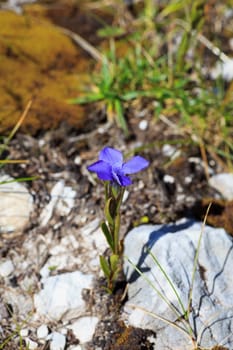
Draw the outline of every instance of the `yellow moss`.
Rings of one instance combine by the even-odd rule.
[[[28,115],[24,124],[25,129],[33,133],[39,129],[43,129],[49,127],[56,127],[64,118],[76,126],[81,127],[85,125],[85,115],[83,107],[75,106],[71,106],[66,103],[66,99],[77,96],[78,90],[82,85],[82,81],[86,81],[87,77],[86,73],[88,65],[86,58],[81,56],[83,52],[76,47],[71,41],[46,19],[40,16],[45,12],[41,9],[39,13],[38,5],[35,5],[37,10],[32,14],[18,15],[14,13],[6,11],[0,11],[0,74],[1,78],[0,83],[0,133],[5,129],[11,129],[29,100],[33,99],[33,106]]]

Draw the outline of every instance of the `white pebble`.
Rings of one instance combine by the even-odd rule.
[[[166,183],[170,183],[171,184],[175,183],[175,178],[173,176],[166,174],[165,176],[164,174],[163,181]]]
[[[29,339],[28,337],[24,339],[26,343],[27,349],[31,350],[35,350],[38,349],[38,344],[30,339],[30,337]]]
[[[71,346],[66,349],[68,350],[83,350],[83,348],[79,345],[71,345]]]
[[[129,191],[125,190],[123,196],[122,202],[125,203],[127,200],[129,196]]]
[[[50,350],[64,350],[66,343],[66,339],[64,335],[57,332],[53,332],[49,337],[51,340],[50,346]]]
[[[49,330],[47,326],[48,325],[42,324],[37,330],[37,335],[38,339],[44,339],[48,336],[49,332]]]
[[[192,177],[190,176],[186,176],[184,180],[185,184],[187,185],[192,183]]]
[[[92,340],[93,335],[95,331],[95,328],[99,320],[97,317],[93,317],[85,316],[87,317],[82,317],[80,318],[70,326],[68,327],[73,330],[74,335],[78,338],[81,343],[84,343]]]
[[[143,120],[141,121],[140,121],[139,125],[138,125],[140,130],[145,131],[148,127],[148,121],[147,120]]]
[[[225,199],[229,200],[233,200],[233,174],[231,173],[221,173],[211,177],[209,181],[210,186],[216,189]]]
[[[11,260],[6,260],[6,261],[0,264],[0,276],[5,277],[9,276],[14,270],[14,268],[13,264]]]
[[[21,337],[27,337],[29,333],[29,330],[27,329],[21,329],[19,333]]]

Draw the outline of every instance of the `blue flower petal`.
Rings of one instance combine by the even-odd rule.
[[[105,147],[104,149],[100,151],[99,158],[101,160],[110,164],[111,165],[117,164],[121,166],[123,162],[123,156],[121,152],[115,149],[109,147]]]
[[[132,182],[130,178],[122,174],[118,173],[113,173],[114,178],[114,182],[119,183],[117,184],[124,187],[132,184]]]
[[[87,169],[90,171],[97,173],[97,175],[99,178],[99,179],[107,181],[114,181],[114,179],[112,173],[112,168],[110,164],[105,162],[101,160],[98,161],[90,165]]]
[[[138,172],[142,170],[148,166],[149,164],[149,162],[144,158],[140,156],[136,156],[134,157],[125,163],[123,164],[122,169],[124,174],[133,174]]]

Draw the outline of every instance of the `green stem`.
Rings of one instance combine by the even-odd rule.
[[[120,190],[117,200],[116,213],[114,220],[114,238],[115,254],[119,255],[121,249],[120,248],[119,236],[120,228],[120,222],[121,218],[120,213],[120,209],[122,202],[125,189],[124,187],[121,187]]]

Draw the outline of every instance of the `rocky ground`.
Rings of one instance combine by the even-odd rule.
[[[29,159],[28,164],[6,165],[3,172],[14,178],[33,176],[39,176],[35,180],[27,182],[21,189],[8,187],[1,193],[4,216],[9,215],[6,209],[14,211],[10,214],[17,217],[16,228],[6,228],[13,223],[8,219],[2,227],[1,254],[1,336],[4,341],[19,327],[26,342],[32,341],[30,348],[46,349],[50,341],[49,335],[59,334],[66,343],[67,349],[80,349],[70,346],[92,340],[84,349],[133,349],[150,349],[151,345],[147,340],[147,335],[152,332],[133,328],[126,329],[121,320],[121,309],[125,299],[125,281],[123,280],[114,296],[108,296],[102,288],[104,284],[98,264],[98,255],[106,251],[107,246],[98,227],[103,215],[103,185],[85,168],[97,159],[99,150],[106,145],[114,146],[128,154],[137,151],[151,162],[148,169],[134,177],[134,183],[127,191],[127,196],[122,208],[122,237],[133,227],[143,223],[168,223],[183,217],[195,217],[202,220],[205,210],[205,203],[201,206],[202,201],[218,197],[217,192],[209,184],[205,174],[205,168],[197,146],[190,150],[185,150],[163,143],[163,138],[174,137],[174,130],[161,122],[157,123],[147,114],[143,119],[149,124],[145,131],[140,129],[140,118],[131,120],[131,139],[125,140],[120,130],[106,122],[98,123],[93,131],[77,135],[75,131],[65,126],[34,137],[19,133],[11,143],[9,154],[12,159]],[[232,220],[223,215],[224,211],[213,210],[210,220],[217,224],[226,222],[232,233]],[[223,170],[211,157],[208,164],[208,172],[211,176]],[[86,329],[85,324],[80,326],[78,322],[80,316],[87,317],[89,332],[93,331],[94,335],[85,335]],[[28,191],[30,206],[25,206],[25,191]],[[38,335],[42,326],[47,327],[42,339]],[[65,288],[69,288],[69,296],[62,296]],[[18,334],[13,337],[14,344],[20,341]],[[26,211],[19,216],[19,209],[22,205]],[[18,347],[11,342],[5,348]],[[221,201],[222,209],[227,208],[226,202]],[[14,196],[21,196],[16,203]],[[51,280],[58,275],[59,281]],[[59,311],[59,299],[62,305]],[[89,325],[93,321],[93,330]]]
[[[104,105],[94,104],[87,110],[71,109],[64,111],[71,116],[69,120],[60,116],[54,125],[43,128],[43,119],[38,118],[37,107],[31,110],[32,121],[41,120],[31,130],[28,119],[25,128],[18,132],[2,155],[4,158],[28,160],[26,163],[8,164],[1,168],[1,182],[17,178],[36,177],[31,182],[2,184],[0,190],[0,232],[1,236],[0,249],[1,258],[0,267],[0,349],[14,350],[18,349],[63,350],[125,350],[130,349],[139,350],[154,349],[153,338],[157,335],[152,330],[139,328],[125,323],[122,315],[124,304],[127,300],[127,280],[123,274],[113,295],[107,295],[103,288],[105,283],[99,267],[99,254],[107,253],[107,245],[98,226],[103,217],[104,193],[103,184],[92,174],[87,171],[87,166],[97,160],[99,151],[105,146],[112,146],[124,152],[126,158],[138,153],[150,161],[150,165],[147,170],[133,176],[134,184],[127,189],[122,209],[122,219],[121,236],[125,237],[129,230],[142,224],[163,224],[172,223],[183,217],[203,220],[209,201],[214,201],[207,222],[213,226],[225,228],[229,234],[233,234],[232,209],[233,197],[229,186],[224,194],[224,189],[217,184],[214,175],[228,171],[226,164],[220,158],[208,153],[205,158],[193,135],[193,146],[186,142],[187,137],[175,122],[161,115],[159,119],[155,119],[149,101],[143,101],[136,106],[129,105],[127,109],[127,120],[130,132],[127,138],[121,130],[107,120]],[[82,115],[81,124],[69,123],[77,111]],[[60,90],[55,97],[59,100]]]

